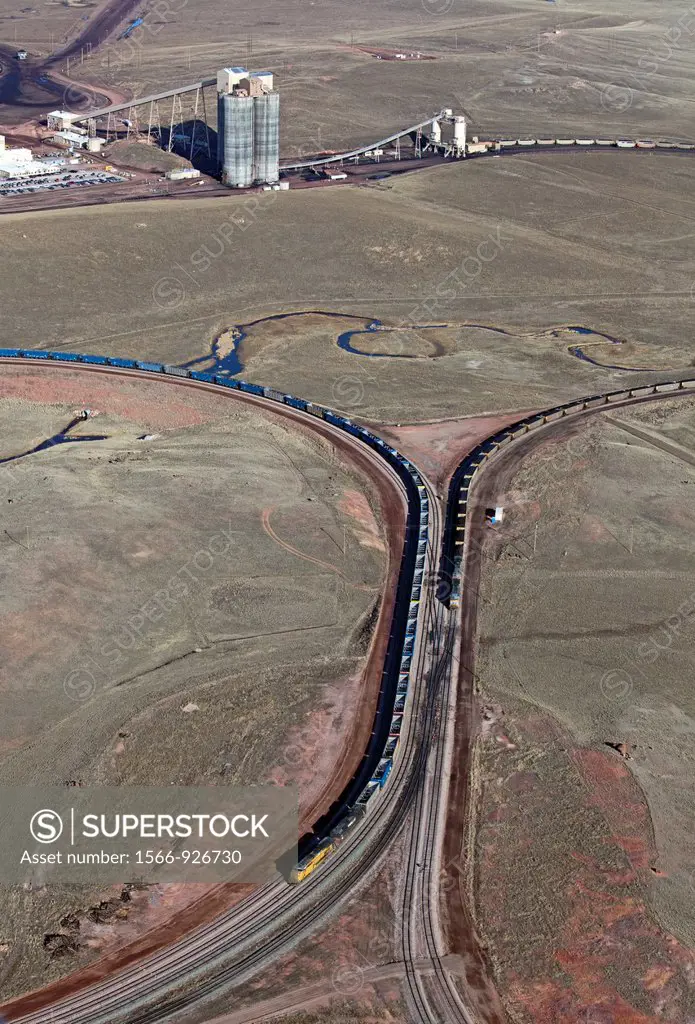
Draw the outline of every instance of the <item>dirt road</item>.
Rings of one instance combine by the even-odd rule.
[[[140,0],[108,0],[97,11],[77,37],[45,59],[29,57],[21,62],[16,59],[16,46],[0,45],[0,123],[10,126],[20,124],[30,118],[38,118],[57,107],[75,110],[85,110],[116,101],[121,97],[115,93],[68,79],[59,70],[60,63],[83,51],[92,53],[117,30],[140,4]]]

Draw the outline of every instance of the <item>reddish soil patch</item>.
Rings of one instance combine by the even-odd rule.
[[[355,746],[354,731],[356,727],[365,732],[371,726],[373,711],[369,701],[363,700],[364,665],[354,675],[324,689],[325,706],[312,712],[304,725],[290,732],[283,754],[285,764],[274,772],[266,781],[279,785],[298,785],[300,795],[300,832],[308,831],[317,819],[327,812],[335,798],[337,782],[351,769]],[[360,715],[357,727],[353,720],[356,708],[361,708],[366,704],[365,712]],[[345,726],[349,721],[353,731],[346,731]]]
[[[337,506],[339,510],[356,521],[359,525],[357,532],[359,542],[365,546],[374,547],[381,551],[385,550],[377,522],[366,498],[362,493],[354,490],[346,490],[343,497]]]
[[[152,929],[136,941],[123,948],[118,948],[102,957],[95,963],[57,982],[2,1005],[2,1013],[10,1022],[27,1013],[39,1009],[105,978],[116,971],[168,945],[186,933],[214,918],[239,902],[253,891],[252,886],[226,884],[207,888],[199,899],[178,910],[173,905],[164,909],[176,911],[175,915],[159,926]]]
[[[81,371],[64,370],[59,373],[47,373],[41,369],[4,364],[0,376],[0,398],[18,399],[46,405],[72,405],[76,408],[90,408],[115,415],[153,429],[177,428],[195,426],[229,413],[229,406],[224,406],[224,398],[196,392],[170,389],[166,402],[162,402],[161,384],[144,380],[88,375]]]
[[[152,934],[157,930],[175,933],[176,928],[170,929],[172,918],[192,912],[195,920],[195,905],[208,900],[217,890],[225,887],[206,884],[168,884],[151,886],[148,890],[131,892],[131,900],[127,903],[128,919],[95,924],[86,916],[81,916],[80,929],[80,943],[99,952],[102,958],[121,949],[127,944],[136,943],[142,938],[143,918],[145,918],[148,931]],[[225,905],[231,906],[250,887],[230,886]],[[119,899],[122,886],[115,886],[101,894],[102,900]]]
[[[491,752],[492,735],[484,755],[486,786],[483,802],[477,900],[480,907],[487,902],[486,893],[496,892],[495,906],[484,909],[485,931],[492,936],[499,958],[499,986],[516,1019],[542,1024],[553,1022],[642,1024],[691,1019],[694,954],[661,928],[650,908],[649,893],[656,856],[648,808],[639,787],[624,760],[616,752],[579,748],[556,721],[531,708],[524,716],[516,708],[510,730],[516,746],[512,749],[503,744]],[[536,912],[544,891],[548,910]],[[533,763],[537,777],[523,767]]]
[[[590,515],[586,515],[583,520],[579,537],[583,541],[594,542],[610,542],[616,540],[598,516]]]
[[[525,410],[493,416],[469,417],[432,423],[400,426],[376,424],[366,425],[391,442],[393,446],[409,457],[439,490],[467,453],[477,444],[500,429],[528,415],[533,410]]]

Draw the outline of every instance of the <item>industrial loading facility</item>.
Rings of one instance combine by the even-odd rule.
[[[258,184],[273,184],[279,181],[279,94],[273,90],[273,75],[269,72],[251,72],[241,67],[230,67],[218,72],[217,80],[218,102],[218,163],[222,183],[234,188],[243,188]]]
[[[21,148],[7,149],[5,145],[5,136],[0,134],[0,179],[8,179],[24,177],[45,173],[47,169],[42,162],[35,159],[31,150],[27,148]]]

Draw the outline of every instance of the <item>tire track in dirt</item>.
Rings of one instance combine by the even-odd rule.
[[[369,593],[377,592],[380,588],[362,584],[354,583],[336,566],[303,552],[280,538],[270,525],[270,517],[275,509],[267,508],[262,511],[262,523],[264,531],[273,541],[285,550],[299,558],[325,569],[341,578],[349,587]]]

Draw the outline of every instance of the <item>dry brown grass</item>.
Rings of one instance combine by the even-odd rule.
[[[692,893],[693,837],[688,825],[695,805],[692,756],[695,710],[692,688],[695,575],[693,492],[695,485],[695,407],[689,399],[616,412],[598,420],[567,443],[547,445],[522,465],[499,503],[508,505],[508,518],[495,541],[483,576],[479,676],[483,697],[493,708],[482,746],[482,794],[479,822],[476,903],[504,994],[522,1020],[535,1021],[559,998],[566,999],[563,1019],[575,1021],[598,1007],[620,1009],[619,998],[653,1015],[661,998],[680,1020],[693,1010],[687,974],[695,933]],[[662,959],[673,966],[668,982],[650,978],[650,969]],[[624,744],[625,761],[609,744]],[[495,902],[486,898],[492,887],[500,894]],[[592,975],[591,997],[582,985]],[[595,959],[597,941],[604,953]]]
[[[390,324],[452,323],[453,331],[367,336],[367,345],[395,355],[441,353],[436,359],[363,358],[337,348],[340,321],[296,318],[252,329],[245,376],[372,419],[420,420],[553,403],[558,399],[618,386],[621,374],[590,366],[568,355],[569,344],[581,343],[581,336],[548,333],[564,325],[580,325],[629,342],[626,364],[685,371],[691,362],[691,286],[695,271],[685,237],[694,206],[687,193],[689,159],[637,153],[491,158],[428,171],[378,187],[317,190],[25,215],[4,219],[6,331],[14,343],[154,358],[173,363],[206,356],[213,340],[231,327],[271,313],[317,309],[377,317]],[[28,249],[42,268],[42,290],[51,311],[34,301],[33,264],[21,258]],[[621,346],[609,346],[608,361],[620,364]]]
[[[384,553],[363,485],[328,445],[235,403],[143,382],[126,384],[86,375],[24,373],[3,367],[3,455],[22,452],[67,424],[76,406],[100,410],[100,415],[77,428],[76,434],[106,434],[107,440],[60,445],[0,467],[3,583],[1,605],[4,626],[0,646],[0,777],[4,783],[125,785],[298,783],[304,809],[317,799],[334,766],[332,760],[352,721],[358,680],[370,634],[367,622],[383,581]],[[3,997],[35,987],[95,957],[112,924],[76,957],[50,962],[40,943],[68,909],[80,914],[95,896],[66,887],[45,892],[6,890],[2,900],[4,966],[14,965],[3,983]],[[23,397],[7,397],[12,377]],[[157,433],[151,441],[136,440],[144,433]],[[181,712],[191,702],[197,711]]]

